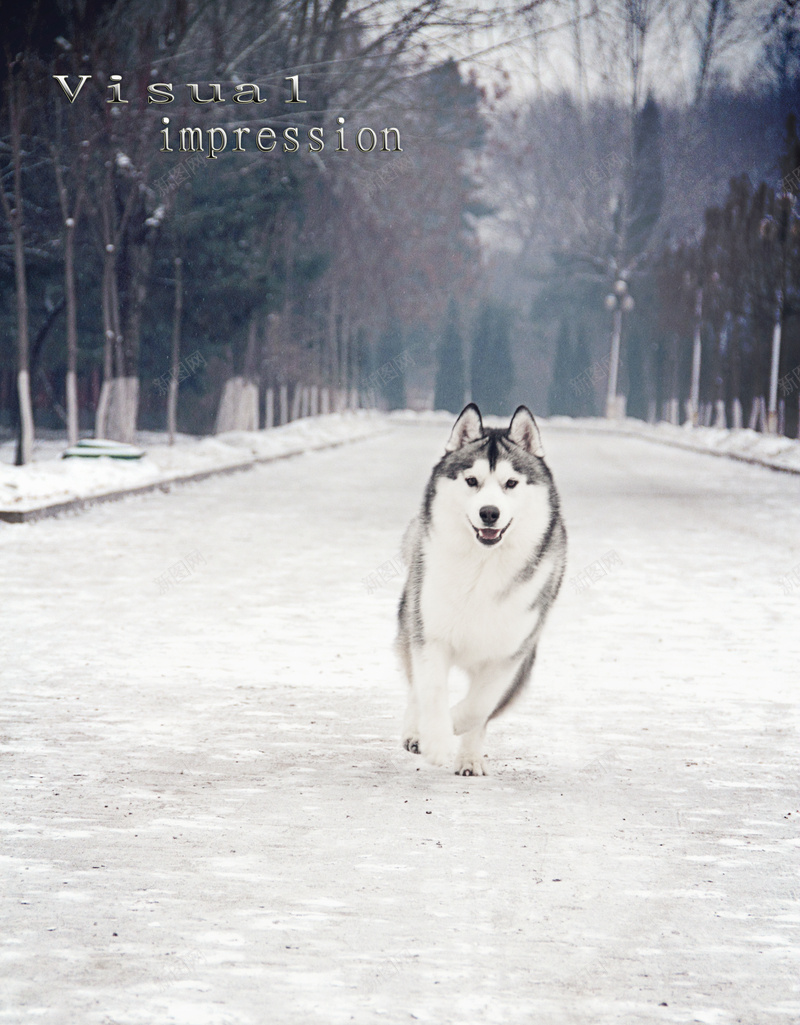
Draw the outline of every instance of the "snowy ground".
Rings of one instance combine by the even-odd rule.
[[[489,729],[492,776],[467,780],[427,766],[398,747],[403,690],[391,652],[399,539],[447,433],[446,426],[396,423],[388,434],[205,482],[31,525],[0,525],[4,596],[0,627],[2,879],[0,1022],[97,1025],[253,1025],[425,1022],[435,1025],[602,1025],[659,1022],[756,1025],[800,1022],[800,815],[797,678],[799,589],[786,596],[779,580],[800,562],[800,478],[604,433],[544,428],[545,445],[562,492],[570,541],[569,580],[547,627],[532,685],[517,706]],[[164,572],[181,563],[190,573],[165,591]],[[388,579],[370,593],[363,583],[372,573]]]
[[[366,411],[341,413],[302,419],[272,430],[231,432],[200,438],[178,434],[175,445],[169,446],[163,433],[139,432],[137,443],[147,454],[139,460],[60,458],[68,443],[59,436],[36,440],[33,463],[22,467],[13,466],[16,444],[8,440],[0,446],[0,512],[23,512],[72,501],[172,482],[183,478],[296,454],[366,437],[383,429],[381,415]]]
[[[651,424],[632,418],[616,421],[597,418],[576,418],[554,417],[550,420],[551,426],[582,431],[589,429],[635,436],[680,448],[713,454],[789,472],[800,473],[800,441],[781,435],[772,435],[745,428],[723,428],[679,426],[663,422]]]

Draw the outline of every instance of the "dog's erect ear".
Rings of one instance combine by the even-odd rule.
[[[464,409],[459,416],[454,426],[446,446],[446,452],[452,452],[480,438],[483,434],[483,426],[480,411],[474,403],[470,403]]]
[[[525,406],[519,406],[513,415],[509,429],[509,439],[517,446],[539,458],[544,458],[544,453],[540,433],[532,414]]]

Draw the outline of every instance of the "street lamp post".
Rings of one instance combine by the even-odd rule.
[[[605,303],[606,308],[613,313],[611,343],[605,416],[610,419],[622,419],[623,409],[624,396],[618,396],[617,392],[622,320],[622,311],[629,312],[633,309],[635,304],[633,298],[628,292],[627,281],[622,276],[614,282],[612,293],[606,296]]]

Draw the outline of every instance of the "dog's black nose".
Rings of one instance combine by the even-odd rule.
[[[481,519],[486,526],[491,527],[496,523],[500,515],[500,510],[495,506],[485,506],[480,509],[479,515]]]

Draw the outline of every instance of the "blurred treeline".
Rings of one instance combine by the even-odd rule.
[[[169,380],[180,376],[179,430],[213,431],[222,399],[235,403],[231,381],[249,382],[259,395],[261,423],[268,389],[326,388],[338,403],[457,408],[470,396],[500,414],[521,400],[542,412],[589,415],[603,412],[604,381],[594,370],[607,357],[611,318],[603,300],[622,275],[636,304],[623,318],[621,384],[631,416],[682,418],[689,392],[698,293],[701,289],[701,418],[763,418],[776,316],[782,325],[781,382],[800,362],[798,232],[790,175],[800,162],[795,127],[800,37],[795,3],[722,0],[551,0],[468,9],[455,2],[192,0],[47,0],[34,6],[0,4],[3,25],[0,126],[3,232],[0,242],[0,429],[21,430],[24,459],[33,427],[89,430],[123,439],[166,424]],[[513,74],[486,72],[485,60],[453,60],[452,54],[511,53]],[[178,151],[180,128],[202,128],[204,155]],[[785,390],[782,428],[797,431],[797,393]],[[147,86],[172,82],[174,103],[148,104]],[[192,103],[186,83],[197,83],[204,99],[219,82],[224,103]],[[208,129],[226,129],[227,151],[208,159]],[[234,92],[248,82],[259,85],[261,103],[233,103]],[[382,129],[397,127],[403,153],[381,150]],[[361,126],[373,129],[379,144],[366,154],[354,142]],[[273,152],[259,152],[254,139],[263,126],[277,133]],[[299,128],[299,152],[283,152],[282,131]],[[310,153],[306,131],[322,126],[326,148]],[[163,117],[169,117],[172,153],[161,152]],[[89,75],[72,104],[54,74],[74,88]],[[298,75],[301,104],[289,103],[291,75]],[[241,152],[233,152],[236,128],[249,127]],[[123,103],[108,103],[117,74]],[[347,153],[336,151],[341,116]]]
[[[481,213],[464,155],[482,146],[481,91],[452,60],[431,57],[416,40],[449,4],[315,2],[93,0],[3,6],[2,131],[3,238],[0,248],[0,416],[7,427],[31,417],[19,400],[27,371],[37,425],[58,428],[79,413],[79,429],[129,440],[137,428],[163,428],[176,339],[182,383],[177,426],[196,433],[213,429],[226,380],[243,377],[265,388],[327,386],[331,401],[358,402],[357,390],[382,392],[380,368],[396,362],[423,368],[431,332],[438,332],[450,295],[475,293],[479,261],[473,218]],[[202,128],[204,155],[178,151],[181,127]],[[226,152],[208,158],[208,128],[224,127],[230,140]],[[196,83],[204,100],[217,82],[225,102],[193,104],[186,83]],[[151,83],[171,83],[175,102],[147,103]],[[371,127],[379,140],[373,152],[360,152],[355,142],[360,127]],[[244,82],[258,85],[260,103],[235,103],[232,96]],[[258,150],[254,139],[263,127],[272,127],[278,141],[271,153]],[[324,130],[325,150],[311,153],[306,132],[316,125]],[[299,151],[286,152],[281,135],[288,125],[299,129]],[[163,117],[169,117],[173,152],[161,152]],[[247,152],[234,152],[236,126],[252,128],[240,137]],[[338,118],[344,118],[344,152],[336,150]],[[292,103],[290,75],[297,75],[299,103]],[[72,103],[54,75],[62,75],[75,98]]]
[[[797,437],[800,380],[800,212],[795,195],[800,188],[800,148],[795,117],[800,108],[800,6],[794,2],[663,3],[600,4],[601,16],[578,23],[566,45],[569,71],[564,89],[541,91],[531,102],[511,107],[495,120],[491,156],[492,195],[505,216],[493,241],[507,250],[495,257],[493,290],[516,310],[513,343],[519,395],[534,395],[537,407],[568,416],[604,413],[614,284],[623,279],[635,306],[623,314],[619,392],[626,397],[629,416],[685,422],[690,398],[695,335],[699,337],[700,366],[697,423],[767,428],[776,323],[781,331],[777,361],[777,428]],[[615,9],[616,20],[601,15]]]

